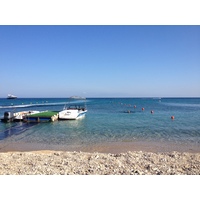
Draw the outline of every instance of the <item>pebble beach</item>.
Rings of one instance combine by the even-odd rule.
[[[28,152],[12,152],[0,153],[0,174],[3,175],[200,175],[200,153],[170,152],[159,152],[129,151],[125,153],[99,153],[95,152],[93,153],[79,152],[57,151],[32,151]]]

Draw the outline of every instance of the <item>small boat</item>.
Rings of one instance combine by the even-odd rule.
[[[62,112],[61,110],[58,114],[58,119],[63,120],[73,120],[81,118],[86,115],[87,110],[85,106],[75,105],[70,105],[70,106],[66,108],[65,106]]]
[[[19,121],[23,121],[25,117],[33,114],[40,113],[40,111],[22,111],[20,112],[4,112],[4,115],[2,119],[0,120],[3,122],[12,122]]]
[[[8,94],[7,99],[16,99],[17,97],[17,96],[10,94]]]

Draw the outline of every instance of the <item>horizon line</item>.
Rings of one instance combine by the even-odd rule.
[[[172,96],[168,96],[170,97],[166,96],[164,97],[154,96],[138,97],[132,97],[128,96],[124,97],[117,96],[119,97],[115,96],[117,97],[83,97],[86,98],[153,98],[157,99],[170,98],[200,98],[200,96],[176,96],[178,97]],[[18,97],[15,99],[10,99],[13,100],[27,98],[71,98],[69,97]],[[8,99],[5,97],[0,97],[2,99]]]

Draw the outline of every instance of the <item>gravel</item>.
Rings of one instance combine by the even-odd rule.
[[[0,153],[0,174],[3,175],[180,175],[200,175],[200,153],[182,153],[178,152],[156,153],[140,151],[129,151],[126,153],[110,154],[112,153],[94,153],[76,152],[54,151],[36,151],[34,152],[14,152]]]

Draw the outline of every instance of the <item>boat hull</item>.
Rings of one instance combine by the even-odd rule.
[[[17,99],[17,97],[9,97],[6,99]]]
[[[59,111],[58,119],[61,120],[74,120],[84,117],[87,112],[87,110],[71,110],[65,109],[67,110],[64,110],[60,112]]]
[[[4,117],[0,120],[3,122],[16,122],[23,121],[25,117],[30,115],[33,114],[39,113],[41,111],[23,111],[19,112],[4,112]]]

